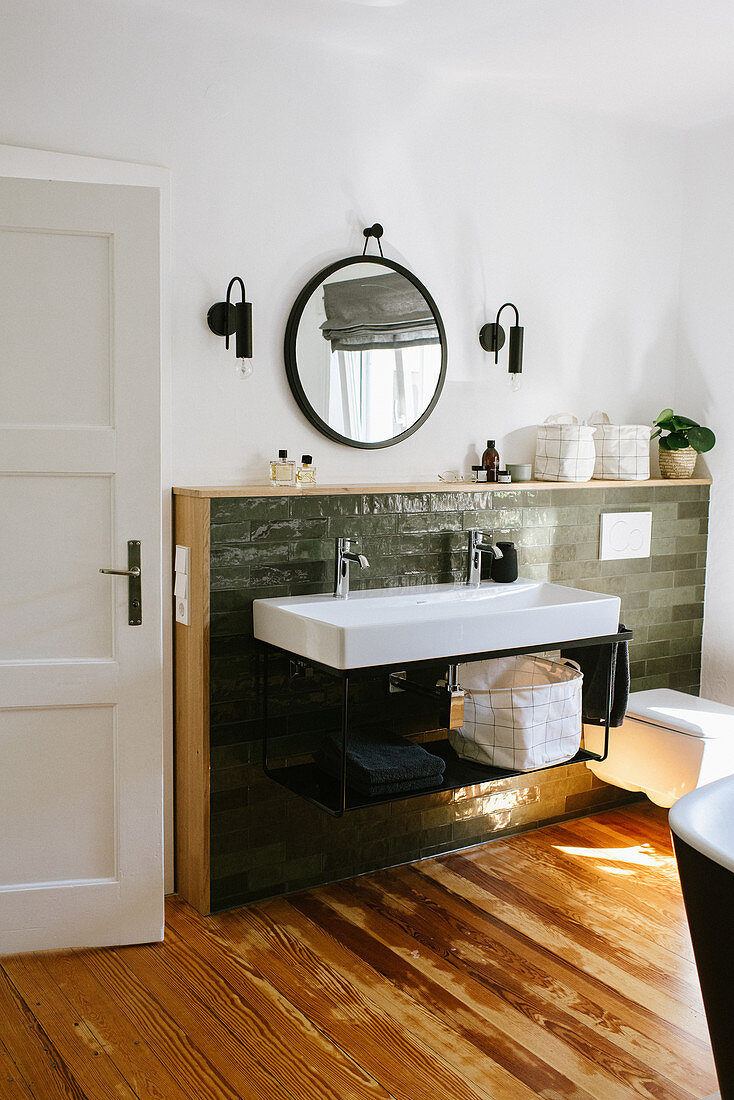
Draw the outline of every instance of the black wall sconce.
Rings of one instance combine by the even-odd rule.
[[[481,329],[479,335],[480,344],[485,351],[494,353],[496,364],[498,360],[498,353],[505,343],[505,333],[499,322],[501,312],[508,307],[513,309],[515,313],[515,325],[509,328],[508,372],[516,376],[522,373],[523,344],[524,328],[519,325],[519,313],[517,308],[513,303],[507,302],[502,305],[497,313],[495,322],[485,324]]]
[[[239,368],[241,376],[246,376],[252,373],[252,366],[244,361],[252,358],[252,304],[246,300],[246,294],[244,282],[240,277],[236,276],[231,279],[227,289],[226,300],[212,305],[207,312],[207,322],[209,327],[216,335],[225,337],[225,348],[229,350],[230,336],[235,334],[235,356],[242,361]],[[232,289],[235,283],[239,283],[241,290],[241,302],[231,303]]]

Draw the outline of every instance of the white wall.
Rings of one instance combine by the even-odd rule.
[[[734,586],[732,582],[732,546],[734,539],[734,439],[730,427],[734,405],[734,207],[732,200],[732,180],[734,176],[734,120],[691,131],[686,138],[684,168],[684,225],[681,274],[679,355],[676,403],[680,411],[713,428],[717,434],[717,447],[705,457],[713,478],[705,614],[702,695],[734,705]]]
[[[164,165],[171,170],[173,205],[174,480],[180,484],[265,480],[267,460],[283,445],[294,455],[311,452],[323,481],[428,479],[447,467],[468,467],[492,435],[506,461],[529,459],[534,433],[527,427],[561,409],[584,415],[599,405],[624,420],[648,419],[673,399],[680,235],[679,138],[669,132],[524,100],[519,91],[422,68],[416,57],[393,64],[330,51],[297,33],[272,36],[265,25],[237,26],[129,0],[78,0],[60,5],[44,0],[4,0],[0,70],[1,142]],[[431,290],[444,316],[449,342],[449,378],[439,406],[422,430],[400,446],[374,453],[344,448],[320,437],[299,412],[288,390],[282,362],[282,335],[290,306],[302,284],[324,263],[362,247],[361,228],[377,219],[385,225],[385,253],[412,268]],[[205,327],[206,311],[235,273],[243,275],[254,307],[255,373],[249,381],[236,378],[233,355]],[[525,375],[521,392],[511,393],[507,371],[479,348],[477,331],[506,299],[517,301],[525,329]]]

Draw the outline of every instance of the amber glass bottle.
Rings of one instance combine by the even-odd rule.
[[[498,480],[498,473],[500,466],[500,457],[496,449],[494,440],[487,440],[487,447],[482,455],[481,464],[487,471],[487,482],[495,482]]]

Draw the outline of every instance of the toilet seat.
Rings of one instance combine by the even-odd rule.
[[[631,693],[628,700],[627,716],[646,723],[674,731],[686,736],[705,740],[734,735],[734,707],[683,693],[672,689],[662,688]]]
[[[587,766],[599,779],[630,791],[641,791],[660,806],[669,807],[687,792],[734,772],[734,707],[664,688],[632,693],[629,698],[627,715],[622,725],[610,729],[608,756],[603,760],[587,762]],[[603,727],[584,725],[584,744],[591,752],[602,753],[604,746]]]

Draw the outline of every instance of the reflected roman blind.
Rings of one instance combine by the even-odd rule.
[[[432,311],[417,287],[399,273],[334,282],[324,284],[324,306],[326,319],[320,326],[325,339],[331,342],[332,351],[364,351],[378,349],[401,349],[440,343],[439,334]]]

